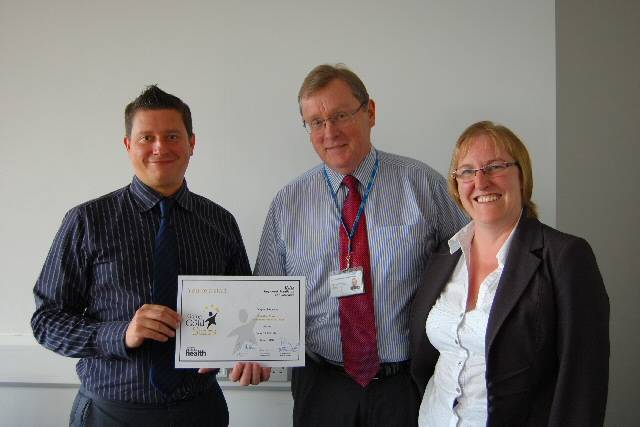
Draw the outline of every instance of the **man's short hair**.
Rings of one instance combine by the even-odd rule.
[[[180,113],[189,138],[193,137],[192,121],[190,107],[179,98],[163,91],[155,84],[146,87],[138,97],[126,106],[125,111],[125,129],[127,137],[131,136],[132,125],[135,114],[138,110],[157,110],[168,109],[175,110]]]
[[[298,101],[302,115],[301,102],[302,98],[312,95],[318,90],[323,88],[336,79],[342,80],[350,87],[353,95],[361,104],[367,104],[369,100],[369,95],[365,86],[359,77],[353,72],[347,68],[345,64],[339,63],[335,65],[325,64],[319,65],[312,69],[303,81],[298,94]]]

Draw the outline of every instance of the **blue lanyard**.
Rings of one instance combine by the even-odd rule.
[[[378,154],[376,150],[376,157],[374,165],[357,213],[352,229],[349,231],[338,204],[337,195],[337,190],[334,194],[329,177],[326,171],[326,165],[323,169],[325,178],[329,191],[332,196],[338,214],[341,219],[341,223],[347,235],[348,239],[347,264],[347,268],[350,268],[351,250],[351,246],[352,240],[357,230],[361,216],[363,212],[376,177],[379,164]]]

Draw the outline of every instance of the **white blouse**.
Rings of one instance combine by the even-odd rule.
[[[473,310],[466,312],[468,288],[468,267],[471,243],[474,235],[474,225],[472,221],[449,240],[450,253],[462,248],[462,255],[449,281],[427,317],[426,332],[431,343],[440,353],[433,375],[428,382],[420,408],[418,423],[420,427],[459,427],[486,426],[487,414],[487,395],[485,379],[485,333],[491,308],[513,235],[513,230],[496,255],[498,267],[485,278],[480,286],[476,306]]]

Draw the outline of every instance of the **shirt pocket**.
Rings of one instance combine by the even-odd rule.
[[[370,251],[372,268],[377,269],[381,277],[385,277],[393,282],[399,283],[418,280],[421,276],[426,266],[427,257],[434,250],[436,243],[425,222],[411,224],[368,227],[369,247],[375,249]]]

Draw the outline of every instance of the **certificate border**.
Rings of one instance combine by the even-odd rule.
[[[305,366],[305,336],[306,280],[305,276],[217,276],[195,275],[178,275],[177,311],[182,312],[183,288],[184,281],[198,281],[214,283],[222,281],[227,282],[287,282],[294,283],[298,288],[298,326],[299,346],[296,359],[285,360],[275,359],[262,359],[258,360],[248,359],[244,360],[232,359],[211,359],[185,360],[181,359],[183,321],[176,332],[175,367],[190,369],[203,367],[214,368],[233,367],[237,362],[246,363],[258,363],[265,367],[284,367]]]

